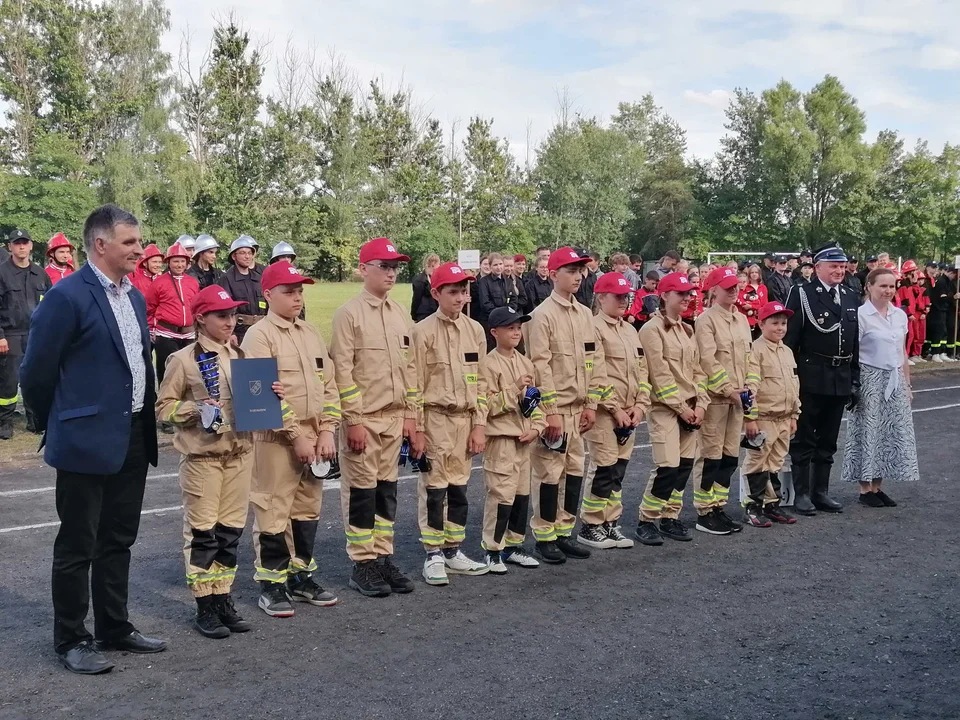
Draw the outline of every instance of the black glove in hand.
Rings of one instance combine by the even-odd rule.
[[[859,403],[860,399],[860,387],[853,387],[852,391],[847,404],[846,409],[850,411],[854,410]]]

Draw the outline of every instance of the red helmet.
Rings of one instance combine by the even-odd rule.
[[[177,257],[187,258],[188,262],[191,258],[191,254],[178,243],[174,243],[168,250],[164,257],[164,261],[167,262],[172,258]]]
[[[915,261],[911,259],[904,262],[901,268],[901,273],[907,273],[915,271],[919,268],[918,267]]]
[[[138,261],[137,266],[141,268],[145,266],[146,261],[154,257],[163,257],[163,254],[155,244],[150,244],[144,248],[144,253],[140,260]]]
[[[72,250],[74,248],[63,233],[57,233],[50,239],[46,253],[46,257],[53,257],[57,248],[66,247]]]

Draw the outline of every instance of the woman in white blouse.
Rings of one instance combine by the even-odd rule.
[[[890,269],[880,268],[868,274],[866,288],[867,301],[858,309],[859,327],[859,358],[861,369],[861,394],[859,403],[849,417],[848,422],[842,479],[860,483],[860,503],[869,507],[892,507],[897,504],[880,488],[884,479],[911,481],[919,479],[919,473],[911,408],[912,398],[908,360],[905,350],[908,322],[906,314],[892,304],[896,289],[896,275]]]

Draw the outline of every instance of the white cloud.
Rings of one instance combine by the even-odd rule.
[[[188,22],[198,38],[210,36],[214,13],[223,15],[233,7],[253,34],[271,39],[274,56],[288,37],[301,48],[316,47],[321,57],[329,47],[341,53],[362,81],[381,76],[392,87],[404,81],[447,128],[459,118],[462,132],[470,115],[494,116],[496,133],[507,137],[521,162],[525,153],[528,123],[532,125],[533,144],[546,135],[555,119],[556,91],[566,87],[584,114],[609,118],[619,101],[635,101],[648,91],[686,128],[692,154],[710,156],[723,133],[724,111],[734,86],[761,91],[783,77],[805,91],[828,73],[838,76],[868,114],[871,134],[886,126],[900,126],[937,146],[955,135],[956,100],[949,95],[960,82],[960,72],[950,81],[920,83],[931,69],[950,72],[960,69],[960,51],[955,49],[954,28],[960,26],[960,4],[952,0],[690,0],[667,4],[652,0],[370,0],[330,3],[301,0],[210,0],[201,4],[207,14],[198,16],[196,0],[169,0],[174,27],[167,45],[175,54],[181,32]],[[562,67],[555,69],[549,58],[563,58]]]

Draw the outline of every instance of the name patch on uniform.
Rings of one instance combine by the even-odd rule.
[[[585,342],[584,344],[584,348],[585,352],[595,352],[596,350],[596,344],[593,342]]]
[[[464,353],[464,360],[468,363],[479,362],[479,354],[474,352],[469,353]]]
[[[637,357],[641,357],[640,358],[644,357],[644,352],[643,348],[638,346],[637,349]]]
[[[403,336],[402,339],[402,347],[407,348],[408,348],[410,343],[409,336]]]
[[[323,358],[321,357],[317,357],[316,360],[316,367],[319,371],[323,369]]]

